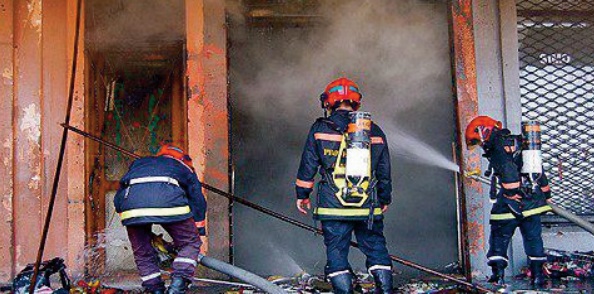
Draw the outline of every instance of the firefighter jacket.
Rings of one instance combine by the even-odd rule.
[[[168,223],[181,221],[193,217],[201,234],[204,234],[204,223],[207,204],[201,190],[201,185],[195,172],[182,162],[170,157],[160,156],[158,157],[144,157],[133,162],[128,171],[120,181],[120,187],[115,196],[114,203],[116,210],[120,215],[123,225],[132,225],[154,223]]]
[[[490,140],[484,146],[485,152],[485,156],[489,161],[493,174],[492,185],[500,185],[499,193],[495,192],[495,186],[492,189],[495,200],[491,213],[491,220],[494,221],[512,219],[516,218],[520,219],[550,211],[551,207],[546,202],[551,196],[549,183],[544,171],[535,180],[534,185],[530,182],[527,175],[521,173],[522,165],[521,144],[518,136],[513,136],[508,129],[494,130]],[[519,202],[506,198],[505,196],[513,196],[517,194],[523,198]],[[506,146],[516,146],[516,152],[506,150]]]
[[[371,196],[359,207],[344,207],[336,196],[337,189],[332,180],[332,176],[343,137],[349,122],[349,111],[338,110],[333,112],[329,118],[319,118],[310,129],[303,151],[296,182],[296,193],[298,199],[308,199],[314,187],[314,178],[319,171],[321,178],[317,187],[317,206],[314,210],[314,218],[321,220],[364,220],[369,218],[372,212],[374,219],[382,219],[381,205],[390,205],[392,188],[390,160],[388,147],[385,135],[378,125],[372,124],[371,131],[371,169],[375,184],[373,189],[370,189]]]

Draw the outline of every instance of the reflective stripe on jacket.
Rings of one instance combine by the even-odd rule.
[[[551,211],[550,207],[546,202],[547,197],[544,193],[550,190],[549,183],[544,171],[538,180],[535,190],[527,189],[522,184],[526,182],[521,173],[523,163],[521,152],[511,153],[506,152],[505,148],[506,136],[512,135],[508,129],[494,131],[485,147],[486,152],[485,156],[489,161],[494,173],[501,185],[501,189],[497,195],[497,200],[492,207],[490,219],[493,221],[513,219],[512,209],[526,217]],[[520,202],[508,199],[504,195],[513,191],[519,193],[522,198]]]
[[[161,156],[159,157],[144,157],[133,162],[128,171],[120,181],[120,187],[115,196],[114,205],[124,225],[131,225],[153,223],[167,223],[181,221],[193,217],[195,222],[201,222],[205,221],[206,202],[201,190],[201,185],[195,173],[189,167],[175,159]]]
[[[317,204],[318,208],[314,210],[314,214],[317,219],[323,220],[336,219],[368,219],[371,203],[370,198],[359,208],[344,208],[335,196],[336,191],[331,179],[333,170],[337,159],[341,142],[349,120],[348,111],[333,111],[329,118],[317,120],[310,129],[303,151],[295,185],[298,199],[308,199],[314,187],[314,177],[318,173],[323,177],[317,186],[318,194]],[[390,160],[386,137],[384,133],[376,124],[372,124],[371,133],[372,146],[371,151],[371,170],[377,182],[375,190],[377,200],[373,207],[378,208],[391,203],[391,195],[392,189]],[[381,209],[375,209],[374,214],[377,218],[381,218]]]

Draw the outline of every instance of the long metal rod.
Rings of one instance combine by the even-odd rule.
[[[586,220],[563,208],[553,203],[549,203],[549,205],[552,209],[553,212],[562,217],[575,224],[593,235],[594,235],[594,225]],[[466,177],[485,184],[490,185],[491,181],[487,178],[483,177],[479,175],[467,175]]]
[[[39,272],[39,268],[42,260],[52,216],[63,163],[68,135],[68,129],[63,129],[62,137],[56,169],[48,207],[45,219],[42,235],[40,242],[36,261],[34,267],[34,271],[28,293],[33,294],[35,290],[35,286]],[[78,54],[78,49],[80,28],[81,20],[82,0],[77,0],[77,9],[74,40],[73,49],[73,60],[71,70],[67,107],[66,111],[64,124],[69,125],[71,118],[71,110],[73,105],[73,101]]]
[[[320,235],[322,234],[322,230],[309,225],[264,207],[260,206],[245,199],[241,198],[212,186],[202,182],[203,187],[208,190],[235,202],[256,210],[288,223],[306,230]],[[462,285],[466,286],[469,290],[481,293],[490,293],[491,291],[481,286],[473,284],[469,282],[431,269],[401,258],[394,255],[390,255],[391,260],[399,263],[447,280]],[[69,125],[61,124],[64,128],[111,148],[133,158],[140,158],[140,156],[115,144],[111,143],[89,133]],[[350,244],[352,247],[359,248],[358,242],[351,241]]]

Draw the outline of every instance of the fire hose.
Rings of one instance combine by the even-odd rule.
[[[309,225],[274,211],[251,202],[245,199],[236,196],[232,194],[219,189],[205,183],[202,183],[203,188],[228,199],[246,206],[290,224],[320,235],[322,234],[322,230]],[[391,260],[398,263],[444,279],[465,286],[468,290],[480,293],[490,293],[493,292],[481,286],[434,270],[404,259],[394,255],[390,255]],[[115,144],[102,139],[89,133],[72,126],[65,124],[61,124],[61,126],[68,130],[83,136],[133,158],[140,158],[140,156]],[[352,247],[359,248],[358,242],[351,241],[350,244]]]
[[[559,206],[552,203],[547,204],[551,207],[553,212],[558,215],[577,225],[591,234],[594,235],[594,225],[586,220],[582,218]],[[476,173],[476,172],[472,172],[465,175],[466,177],[484,184],[491,185],[491,180]]]
[[[247,286],[251,288],[253,286],[271,294],[281,294],[286,293],[277,285],[255,274],[235,266],[213,258],[200,254],[197,259],[198,263],[201,264],[207,268],[220,272],[248,283],[249,285],[230,282],[226,282],[225,284],[237,286]],[[166,263],[172,264],[179,253],[173,242],[169,242],[164,239],[162,235],[158,235],[153,233],[151,239],[151,244],[158,254],[158,258],[161,264]],[[193,278],[192,282],[214,282],[211,280]],[[161,273],[165,274],[169,274],[169,272],[161,270]],[[218,280],[216,283],[220,283]]]

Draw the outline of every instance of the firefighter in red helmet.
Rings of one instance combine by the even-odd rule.
[[[543,269],[543,265],[546,260],[543,245],[541,221],[541,214],[551,210],[548,203],[551,197],[551,190],[546,175],[542,171],[542,167],[537,167],[541,174],[537,177],[533,177],[525,172],[522,168],[524,164],[522,153],[523,139],[521,135],[512,135],[508,129],[503,128],[501,122],[487,116],[478,116],[468,124],[465,133],[467,147],[481,146],[484,151],[484,157],[489,160],[489,167],[486,174],[491,176],[491,198],[494,203],[491,211],[490,220],[491,228],[488,254],[488,264],[492,269],[492,275],[488,282],[504,284],[504,271],[508,264],[507,252],[509,243],[515,231],[519,226],[523,239],[525,252],[528,256],[532,275],[532,282],[536,287],[541,286],[545,283]]]
[[[327,253],[327,263],[324,272],[331,282],[335,293],[353,293],[352,272],[348,259],[350,242],[353,232],[359,242],[360,248],[367,258],[366,266],[376,282],[376,293],[392,293],[392,270],[383,230],[383,214],[392,200],[391,195],[392,189],[389,152],[385,135],[378,125],[371,122],[369,113],[355,111],[360,108],[362,96],[358,86],[352,81],[343,77],[328,84],[320,99],[326,115],[316,120],[311,128],[305,144],[296,180],[297,207],[304,215],[311,206],[309,198],[314,186],[314,177],[319,171],[321,178],[317,186],[317,204],[313,212],[314,218],[321,221]],[[356,167],[360,168],[361,176],[353,176]],[[354,164],[359,161],[364,164]]]
[[[167,290],[167,294],[181,294],[186,292],[191,279],[194,275],[201,244],[200,235],[205,235],[205,217],[207,205],[201,189],[201,185],[193,168],[191,158],[181,149],[175,146],[167,144],[162,146],[155,156],[142,157],[134,161],[127,172],[120,181],[120,186],[114,198],[114,205],[121,218],[122,224],[126,227],[133,251],[136,264],[142,280],[143,287],[150,293],[161,294],[165,293],[165,286],[158,266],[156,253],[151,244],[152,236],[152,224],[158,224],[164,228],[172,238],[179,251],[172,265],[173,271],[171,284]]]

